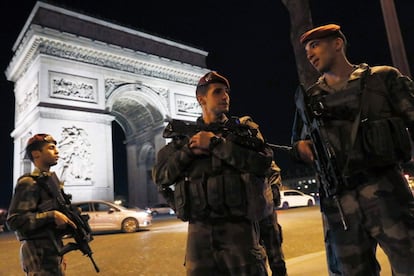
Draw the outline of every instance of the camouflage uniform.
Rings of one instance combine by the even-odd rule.
[[[236,143],[229,139],[225,139],[210,148],[211,155],[194,156],[188,146],[189,137],[181,135],[174,135],[171,142],[158,152],[156,164],[153,169],[153,176],[154,182],[170,204],[174,204],[177,216],[184,221],[189,221],[185,265],[188,275],[250,275],[267,275],[265,266],[266,252],[259,242],[259,227],[257,221],[270,214],[273,210],[270,188],[264,180],[265,174],[270,165],[273,156],[271,149],[266,146],[260,151]],[[202,127],[204,123],[201,117],[196,122]],[[174,192],[171,193],[170,185],[174,185]],[[254,124],[250,124],[253,129]]]
[[[62,257],[58,255],[57,246],[61,247],[63,245],[60,232],[56,230],[53,211],[43,211],[43,205],[49,205],[52,196],[43,188],[38,185],[35,180],[41,173],[37,168],[29,175],[25,175],[19,178],[10,206],[7,223],[11,230],[15,231],[17,237],[21,242],[21,249],[20,254],[22,269],[29,275],[55,276],[64,275],[62,263]]]
[[[376,247],[379,244],[389,258],[394,275],[414,275],[414,267],[412,263],[414,259],[414,200],[399,165],[402,161],[406,161],[411,152],[407,140],[400,138],[407,134],[396,135],[396,133],[404,133],[406,127],[414,138],[414,83],[393,67],[383,66],[370,67],[364,63],[356,67],[343,90],[334,91],[328,87],[322,77],[307,92],[308,96],[307,103],[312,106],[312,101],[325,101],[322,109],[317,111],[323,120],[326,136],[335,153],[336,160],[346,182],[345,187],[339,187],[338,198],[343,210],[345,220],[349,229],[345,230],[340,217],[337,204],[321,190],[321,208],[326,227],[325,239],[329,266],[331,275],[379,275],[380,267],[375,257]],[[301,117],[296,117],[292,142],[307,138],[300,134],[302,129]],[[351,134],[358,112],[361,112],[360,122],[354,142],[352,141]],[[367,97],[360,110],[361,94]],[[400,121],[404,126],[398,128]]]
[[[286,276],[286,266],[283,253],[282,246],[282,229],[277,219],[277,212],[273,212],[269,216],[259,221],[261,241],[265,248],[268,258],[269,265],[273,276]],[[281,180],[280,169],[273,160],[272,162],[271,168],[267,180],[271,186],[273,197],[274,206],[277,207],[280,205],[280,188],[282,184]]]

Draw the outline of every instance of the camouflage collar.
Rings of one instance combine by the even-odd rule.
[[[43,171],[43,173],[39,168],[35,167],[35,168],[31,173],[30,175],[35,177],[44,176],[49,176],[53,173],[51,172],[47,172]]]

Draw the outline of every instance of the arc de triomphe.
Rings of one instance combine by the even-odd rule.
[[[37,1],[13,48],[14,55],[6,71],[7,79],[14,82],[15,104],[15,128],[11,134],[14,140],[14,183],[21,174],[32,170],[32,165],[24,155],[24,147],[29,137],[36,133],[51,133],[58,141],[60,161],[53,169],[65,184],[65,191],[73,195],[73,201],[93,199],[114,200],[112,127],[113,121],[119,124],[125,135],[127,164],[129,204],[142,207],[160,200],[151,179],[150,173],[157,151],[167,142],[161,135],[167,119],[172,118],[193,121],[201,113],[194,94],[196,84],[200,77],[208,71],[205,65],[206,52],[201,50],[62,8]]]

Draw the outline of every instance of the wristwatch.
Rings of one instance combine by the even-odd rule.
[[[221,137],[217,136],[214,136],[210,138],[209,150],[211,151],[214,148],[218,145],[222,143],[225,140]]]

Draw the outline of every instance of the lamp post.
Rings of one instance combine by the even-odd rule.
[[[387,33],[388,41],[391,53],[393,64],[396,67],[404,74],[411,77],[409,65],[408,65],[406,53],[403,40],[401,33],[397,15],[395,7],[394,0],[380,0],[383,14],[384,21]]]

